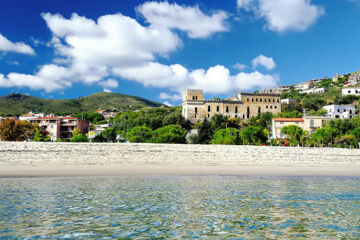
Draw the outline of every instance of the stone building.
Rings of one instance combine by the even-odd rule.
[[[274,114],[281,112],[280,96],[276,94],[266,94],[244,93],[237,93],[235,97],[229,98],[225,100],[216,99],[212,100],[206,100],[204,99],[202,90],[185,90],[183,94],[182,113],[184,117],[193,123],[211,117],[216,114],[220,114],[230,118],[249,119],[252,117],[264,112],[270,112]]]

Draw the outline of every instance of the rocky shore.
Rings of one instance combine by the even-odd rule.
[[[138,174],[224,174],[247,175],[343,175],[360,176],[360,150],[353,149],[278,147],[250,146],[200,145],[142,144],[79,143],[54,143],[0,142],[0,176],[39,176],[62,175],[105,175]]]

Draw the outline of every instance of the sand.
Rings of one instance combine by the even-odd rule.
[[[135,144],[84,143],[80,144],[68,143],[36,143],[14,142],[0,142],[0,177],[27,177],[50,176],[95,176],[118,175],[251,175],[274,176],[360,176],[360,150],[355,149],[269,147],[259,146],[229,146],[215,145]]]

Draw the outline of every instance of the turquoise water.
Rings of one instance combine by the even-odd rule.
[[[133,177],[40,178],[0,178],[0,239],[171,239],[303,239],[360,239],[360,178],[314,177],[247,177],[225,176],[199,176],[143,177]]]

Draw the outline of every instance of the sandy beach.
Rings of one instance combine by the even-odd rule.
[[[98,143],[46,143],[0,142],[0,177],[62,176],[89,176],[112,175],[202,175],[208,174],[231,175],[268,175],[291,176],[360,176],[360,150],[354,149],[312,148],[269,147],[259,146],[233,146],[211,145],[180,145],[158,144],[120,144]]]

